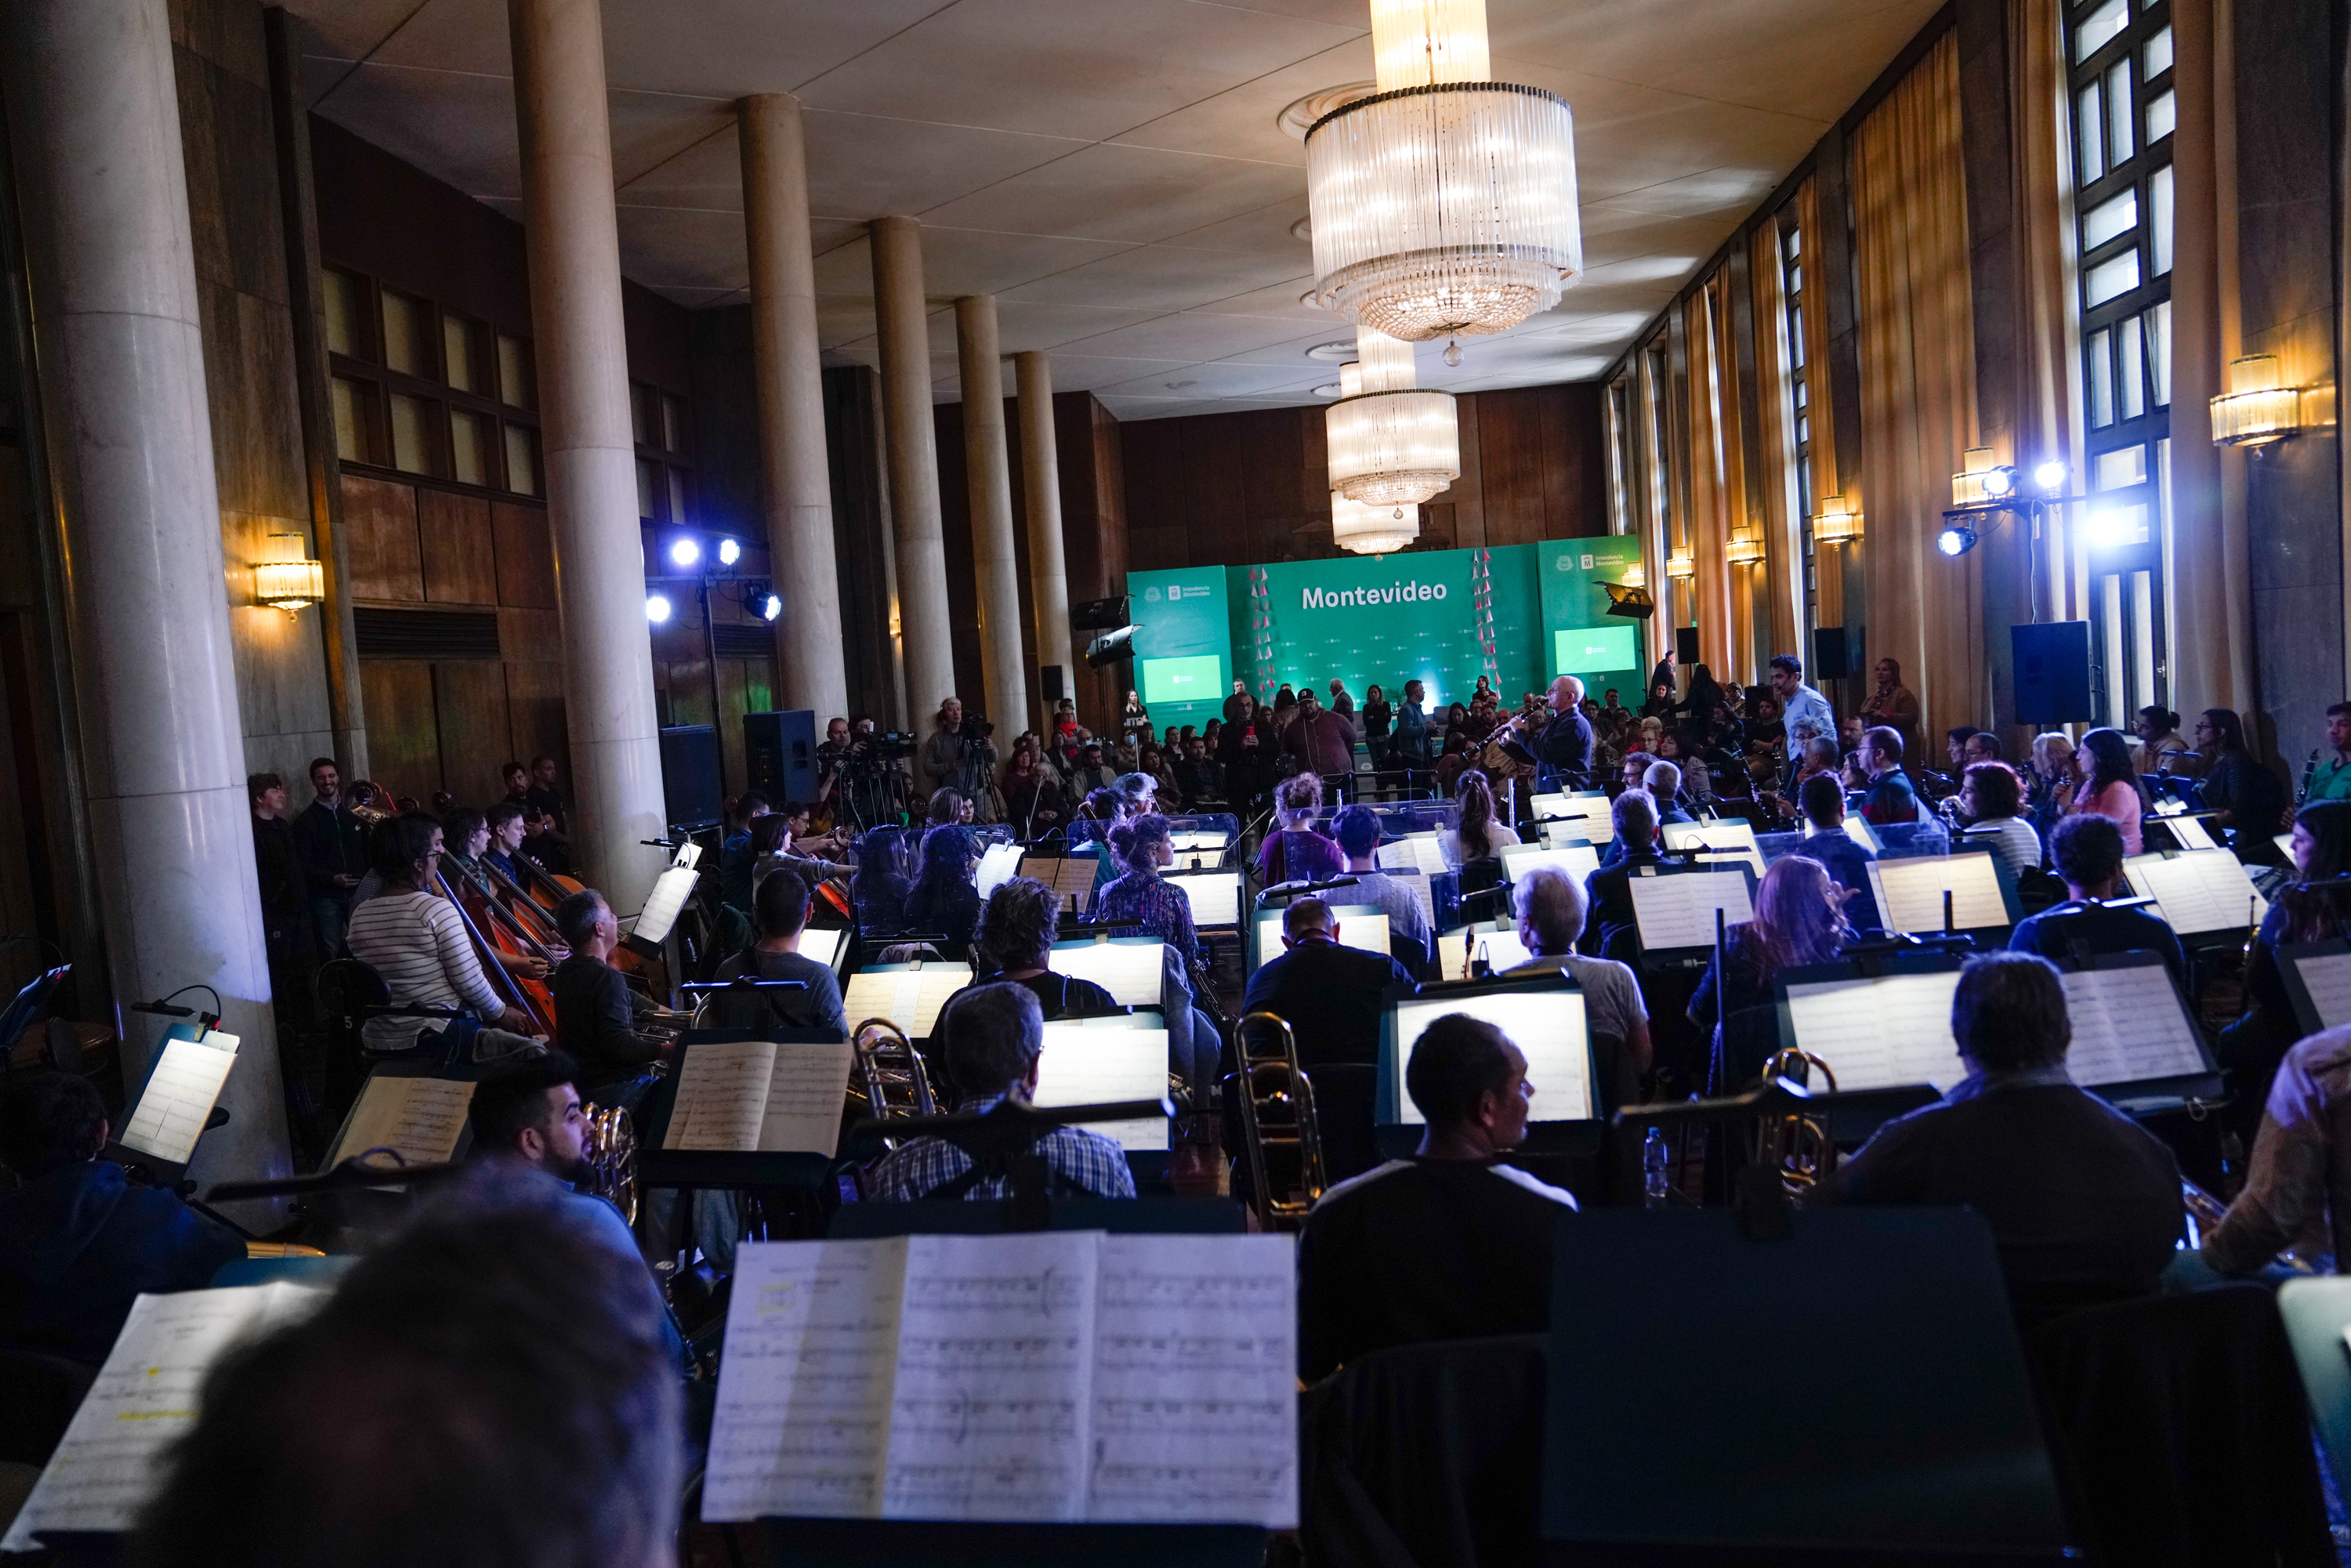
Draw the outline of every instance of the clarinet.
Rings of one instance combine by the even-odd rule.
[[[2314,774],[2314,770],[2321,755],[2319,748],[2313,748],[2311,752],[2298,788],[2294,803],[2297,810],[2306,801]]]

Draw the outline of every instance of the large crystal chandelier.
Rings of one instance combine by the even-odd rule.
[[[1454,397],[1447,392],[1416,387],[1412,345],[1366,328],[1358,328],[1358,361],[1341,367],[1342,398],[1325,410],[1329,477],[1332,489],[1347,499],[1374,507],[1414,507],[1448,486],[1459,475],[1458,427]]]
[[[1310,206],[1319,302],[1367,327],[1405,340],[1501,331],[1552,306],[1583,270],[1571,109],[1545,89],[1491,81],[1483,0],[1370,0],[1377,91],[1324,115],[1307,132]]]
[[[1402,504],[1368,505],[1332,493],[1332,535],[1339,547],[1351,552],[1368,555],[1384,555],[1404,549],[1418,538],[1419,528],[1416,506]]]

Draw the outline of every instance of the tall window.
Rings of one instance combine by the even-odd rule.
[[[643,382],[632,382],[630,386],[641,520],[683,526],[693,519],[693,476],[689,409],[685,399]]]
[[[1779,256],[1782,277],[1782,363],[1786,366],[1789,386],[1797,507],[1797,529],[1802,562],[1804,632],[1816,623],[1817,587],[1812,520],[1816,509],[1811,459],[1812,429],[1803,309],[1803,234],[1791,206],[1780,230]]]
[[[2091,608],[2106,721],[2121,726],[2138,706],[2169,700],[2166,582],[2172,518],[2169,476],[2170,328],[2174,204],[2171,134],[2176,121],[2169,0],[2074,0],[2066,37],[2073,110],[2088,471],[2082,478],[2089,500],[2084,522],[2091,579]]]

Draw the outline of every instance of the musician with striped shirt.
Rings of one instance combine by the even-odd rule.
[[[453,1051],[476,1062],[540,1053],[545,1046],[528,1035],[529,1018],[503,1001],[486,979],[470,943],[461,913],[434,888],[434,871],[444,851],[442,827],[429,816],[413,812],[384,825],[377,841],[377,865],[384,890],[353,913],[345,938],[350,952],[381,977],[393,1007],[464,1009],[470,1016],[451,1019],[392,1015],[369,1019],[361,1027],[362,1041],[376,1055]]]

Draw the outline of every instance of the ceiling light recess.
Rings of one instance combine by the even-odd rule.
[[[1452,394],[1416,387],[1411,345],[1365,328],[1359,330],[1360,362],[1342,367],[1342,398],[1325,410],[1330,484],[1333,491],[1353,501],[1374,507],[1416,506],[1449,486],[1461,472],[1457,411]]]
[[[1378,92],[1332,110],[1311,126],[1306,138],[1311,218],[1319,302],[1364,325],[1406,340],[1501,331],[1552,306],[1583,270],[1570,106],[1545,89],[1491,81],[1483,0],[1370,0]]]

